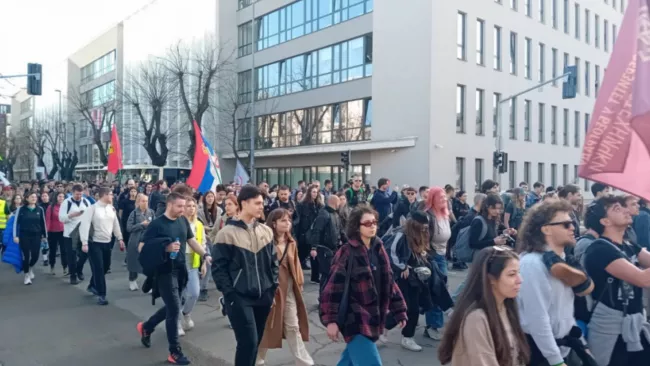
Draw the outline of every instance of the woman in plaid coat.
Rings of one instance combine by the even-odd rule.
[[[343,366],[351,365],[380,366],[382,362],[375,343],[384,330],[387,315],[389,310],[402,329],[407,323],[406,305],[400,290],[394,281],[389,259],[380,239],[376,238],[378,219],[377,213],[368,206],[363,205],[356,208],[350,214],[347,229],[348,243],[340,248],[333,259],[330,275],[321,295],[320,302],[320,314],[322,323],[327,327],[328,337],[337,342],[340,333],[344,336],[347,346],[338,365]],[[346,290],[346,278],[349,274],[349,301],[343,301]],[[349,261],[351,261],[351,268],[348,274]]]

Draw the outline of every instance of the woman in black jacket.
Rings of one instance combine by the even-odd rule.
[[[512,229],[506,229],[504,225],[500,222],[501,214],[503,210],[503,201],[497,194],[489,194],[482,204],[478,217],[474,218],[470,226],[469,247],[477,251],[490,246],[497,245],[502,245],[513,244],[511,237],[516,234],[516,230]],[[487,223],[487,229],[484,227]]]
[[[458,221],[469,212],[470,208],[466,201],[468,196],[466,192],[461,190],[456,195],[452,203],[452,208],[454,215]]]
[[[31,285],[34,275],[32,268],[38,262],[39,250],[41,247],[41,242],[47,240],[47,236],[45,214],[42,208],[37,205],[38,196],[36,192],[32,192],[27,195],[25,205],[17,209],[14,224],[14,242],[19,244],[23,258],[24,285]]]
[[[317,216],[320,209],[324,206],[318,189],[315,185],[311,185],[308,189],[306,194],[304,197],[302,202],[298,204],[297,208],[298,216],[298,225],[296,232],[298,239],[298,250],[301,263],[306,267],[306,260],[309,256],[311,247],[311,243],[307,243],[306,235]],[[310,267],[315,274],[318,275],[318,268],[316,260],[310,257]],[[314,276],[312,276],[312,281],[314,281]]]

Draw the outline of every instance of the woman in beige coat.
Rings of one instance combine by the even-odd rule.
[[[259,348],[257,365],[265,365],[264,360],[268,349],[282,348],[282,339],[285,338],[296,361],[296,366],[312,366],[314,362],[303,343],[309,340],[308,317],[302,294],[304,279],[298,254],[296,241],[291,237],[292,214],[287,210],[280,208],[271,212],[267,219],[267,225],[273,230],[277,256],[280,262],[279,269],[279,286],[276,292],[272,309],[267,319],[264,334]]]

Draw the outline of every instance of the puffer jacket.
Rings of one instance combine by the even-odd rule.
[[[12,265],[17,273],[20,273],[22,270],[22,254],[18,244],[13,241],[14,235],[13,236],[14,227],[13,223],[16,218],[15,215],[11,215],[8,220],[6,228],[3,233],[2,242],[7,247],[2,257],[2,262]]]
[[[250,229],[244,221],[236,219],[230,219],[217,235],[212,250],[213,261],[211,270],[214,281],[218,289],[229,303],[243,301],[248,304],[271,304],[278,284],[279,264],[276,256],[272,230],[267,226],[256,221]]]

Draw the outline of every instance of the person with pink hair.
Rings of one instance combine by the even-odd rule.
[[[451,235],[450,214],[447,200],[447,196],[444,189],[436,186],[430,188],[428,196],[423,208],[429,219],[429,241],[431,252],[429,260],[433,266],[438,268],[440,273],[444,276],[444,281],[447,282],[447,274],[448,270],[447,266],[446,253],[447,243]],[[424,336],[439,341],[442,337],[442,328],[444,324],[444,318],[442,310],[436,305],[434,308],[425,314],[426,324],[424,332]]]

